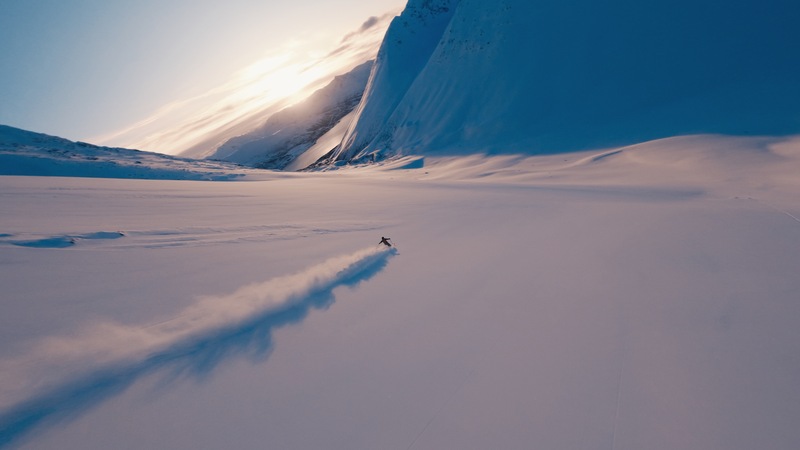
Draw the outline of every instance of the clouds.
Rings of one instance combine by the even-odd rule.
[[[371,16],[360,26],[358,30],[348,33],[342,38],[341,43],[344,47],[350,41],[358,39],[359,36],[367,35],[377,30],[383,35],[388,27],[391,21],[400,11],[396,11],[387,13],[381,16]],[[333,51],[335,52],[341,49],[341,47]]]
[[[372,16],[363,23],[360,29],[362,32],[367,30],[378,23],[380,19],[376,16]]]

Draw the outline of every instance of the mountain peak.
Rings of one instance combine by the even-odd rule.
[[[796,56],[800,51],[800,7],[787,0],[721,2],[717,0],[660,0],[644,3],[615,0],[610,2],[545,0],[541,1],[505,0],[494,2],[463,0],[447,2],[412,1],[388,30],[359,113],[335,158],[341,160],[371,159],[399,153],[440,152],[499,152],[552,153],[634,142],[686,133],[778,134],[800,132],[800,116],[793,105],[800,104],[800,87],[796,81],[800,63]]]

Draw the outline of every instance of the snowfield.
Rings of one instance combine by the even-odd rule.
[[[34,449],[168,448],[173,449],[265,448],[286,449],[788,449],[800,447],[800,326],[800,138],[701,136],[674,137],[627,147],[547,156],[469,156],[411,157],[370,166],[311,173],[246,172],[234,182],[0,176],[0,281],[3,313],[0,322],[0,447]],[[378,247],[380,236],[392,237],[396,249]]]

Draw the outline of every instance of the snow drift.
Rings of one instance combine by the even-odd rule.
[[[627,144],[682,134],[711,133],[740,134],[790,134],[800,131],[800,85],[796,82],[800,67],[800,27],[800,6],[788,0],[723,2],[718,0],[634,2],[616,0],[609,2],[544,0],[531,3],[523,0],[438,2],[411,0],[402,16],[391,25],[380,50],[375,69],[357,117],[335,158],[340,160],[399,153],[427,153],[450,149],[459,153],[488,152],[542,153]]]

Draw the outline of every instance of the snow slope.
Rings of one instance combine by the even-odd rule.
[[[268,174],[259,181],[237,183],[0,176],[0,280],[3,310],[0,326],[0,448],[166,448],[487,449],[786,449],[800,446],[798,380],[800,229],[800,138],[700,135],[664,139],[621,148],[547,156],[429,157],[329,172]],[[392,237],[400,251],[391,253],[376,246],[380,236]]]
[[[436,2],[411,0],[405,13],[388,29],[368,90],[337,158],[348,161],[369,155],[444,152],[550,153],[628,144],[683,134],[714,133],[745,135],[796,133],[800,131],[800,85],[796,82],[800,64],[796,56],[800,51],[800,5],[788,0],[722,2],[718,0],[634,2],[616,0],[608,2],[546,0],[542,1],[506,0],[492,2],[465,0],[450,2],[449,20],[431,32],[430,25],[403,18]]]
[[[376,59],[375,67],[365,91],[364,97],[356,112],[357,123],[351,124],[342,141],[342,146],[336,153],[348,152],[350,148],[362,148],[381,133],[381,128],[391,115],[430,57],[454,13],[459,0],[429,0],[421,1],[411,0],[399,17],[394,18],[387,31]]]
[[[261,126],[250,132],[228,140],[218,148],[209,158],[223,160],[270,169],[283,169],[290,165],[321,138],[339,123],[356,107],[362,96],[374,61],[369,61],[358,66],[346,74],[335,77],[329,84],[315,92],[301,103],[288,107],[273,115]],[[335,147],[339,142],[329,147],[323,155]]]
[[[327,155],[332,153],[340,144],[350,124],[355,116],[355,111],[352,111],[345,116],[332,128],[326,133],[317,139],[317,141],[307,150],[301,154],[282,170],[295,171],[306,169],[321,160]],[[325,164],[325,159],[320,163]]]
[[[0,125],[0,175],[70,176],[75,177],[158,179],[189,180],[231,180],[243,176],[247,171],[243,168],[232,164],[221,162],[201,161],[130,149],[101,147],[83,142],[74,142],[61,138]]]

